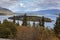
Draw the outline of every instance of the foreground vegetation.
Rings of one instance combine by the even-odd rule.
[[[58,36],[57,38],[53,29],[50,29],[46,28],[48,27],[44,28],[42,26],[37,28],[34,27],[30,27],[26,26],[28,27],[24,26],[20,26],[16,28],[19,30],[18,31],[17,35],[16,40],[59,40]]]
[[[14,38],[16,34],[17,30],[16,29],[16,25],[11,22],[10,22],[6,20],[4,20],[3,23],[0,24],[0,38]]]
[[[55,27],[51,29],[49,28],[44,26],[44,17],[42,17],[42,22],[39,21],[38,27],[37,25],[36,27],[34,22],[32,28],[29,24],[27,27],[27,22],[26,15],[24,15],[23,22],[21,26],[20,27],[18,22],[18,24],[15,23],[15,19],[12,21],[14,22],[12,22],[5,20],[4,19],[3,23],[0,23],[0,38],[11,38],[15,40],[60,40],[60,16],[58,17],[54,26]]]

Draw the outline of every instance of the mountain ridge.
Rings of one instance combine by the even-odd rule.
[[[12,11],[6,8],[4,8],[0,7],[0,15],[12,15],[14,13]]]
[[[60,10],[58,9],[47,9],[49,10],[44,10],[34,11],[22,13],[18,12],[20,13],[15,13],[18,14],[22,14],[22,15],[26,13],[28,15],[43,15],[50,14],[55,15],[60,14]]]
[[[35,14],[54,14],[55,15],[55,14],[60,14],[60,10],[59,9],[40,10],[40,11],[35,11],[35,12],[32,12],[32,13],[35,13]],[[31,12],[30,13],[31,13]]]

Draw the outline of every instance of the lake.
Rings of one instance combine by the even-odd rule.
[[[55,21],[53,21],[48,23],[45,23],[45,26],[51,28],[53,28],[56,20],[57,15],[47,14],[45,15],[35,15],[38,16],[43,16],[51,19]],[[4,19],[6,19],[10,21],[13,21],[11,20],[10,20],[7,18],[13,16],[11,15],[6,15],[4,16],[0,15],[0,20],[2,23]],[[23,22],[20,21],[19,23],[21,24]],[[16,22],[17,22],[17,21],[16,20]]]

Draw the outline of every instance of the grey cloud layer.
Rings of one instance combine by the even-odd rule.
[[[25,11],[37,11],[43,9],[52,9],[53,8],[60,9],[60,0],[0,0],[0,7],[4,7],[10,9],[14,11],[22,11],[20,10]]]

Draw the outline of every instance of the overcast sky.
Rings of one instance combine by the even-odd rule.
[[[8,8],[9,9],[15,12],[19,12],[19,11],[23,12],[32,11],[36,11],[49,9],[60,9],[60,0],[0,0],[0,7]]]

